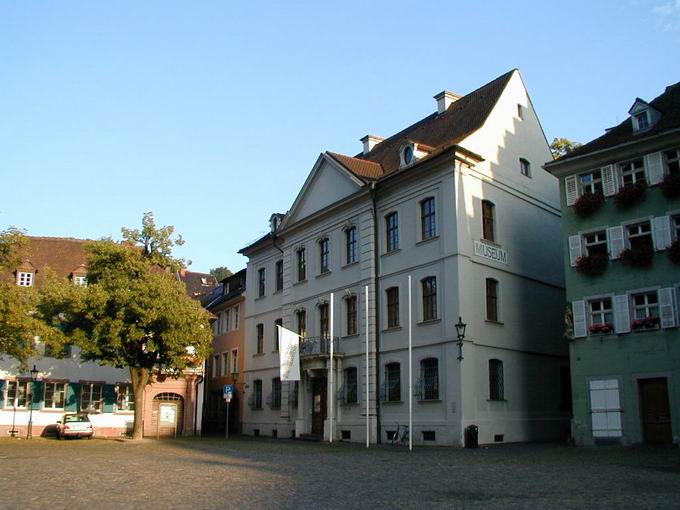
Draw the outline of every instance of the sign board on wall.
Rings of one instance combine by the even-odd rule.
[[[499,247],[491,245],[481,242],[477,240],[474,240],[474,255],[482,257],[492,261],[499,262],[503,264],[508,264],[508,259],[507,252]]]

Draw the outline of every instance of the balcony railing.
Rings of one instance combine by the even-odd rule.
[[[300,340],[300,358],[319,356],[326,356],[330,355],[330,346],[331,338],[327,336],[322,336],[318,337],[307,337]],[[333,344],[334,354],[342,354],[339,350],[339,337],[333,337]]]

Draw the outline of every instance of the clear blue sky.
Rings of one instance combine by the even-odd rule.
[[[327,149],[353,155],[360,150],[359,138],[368,133],[388,136],[435,110],[433,95],[445,89],[464,94],[515,67],[520,69],[549,140],[559,135],[585,143],[624,118],[636,95],[649,100],[680,79],[680,0],[636,0],[549,2],[365,2],[258,2],[218,1],[184,2],[165,0],[104,2],[4,1],[0,6],[0,230],[12,225],[26,229],[30,235],[120,238],[120,226],[139,226],[143,212],[154,211],[158,225],[173,224],[188,242],[177,254],[193,260],[192,270],[203,271],[223,264],[236,271],[246,264],[237,250],[267,231],[270,213],[287,211],[320,152]]]

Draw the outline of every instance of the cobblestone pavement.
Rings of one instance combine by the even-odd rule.
[[[405,447],[375,446],[368,450],[359,445],[338,443],[332,445],[241,437],[237,438],[195,438],[159,441],[71,440],[34,439],[30,440],[0,439],[0,509],[79,509],[100,510],[129,508],[144,509],[237,509],[435,508],[680,508],[680,449],[616,448],[582,448],[559,445],[503,445],[473,450],[422,446],[409,453]]]

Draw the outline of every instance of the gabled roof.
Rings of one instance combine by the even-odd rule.
[[[199,298],[208,293],[219,285],[214,276],[208,273],[193,272],[182,268],[178,273],[179,279],[185,284],[188,296],[194,298]]]
[[[680,128],[680,82],[673,85],[668,86],[662,94],[650,102],[649,106],[659,112],[661,116],[651,128],[641,133],[634,133],[632,119],[628,118],[615,127],[610,129],[603,135],[575,149],[556,161],[546,164],[548,167],[560,162],[618,146],[630,142],[644,140],[671,130]],[[634,106],[643,100],[637,98]]]
[[[346,168],[356,176],[365,181],[373,181],[378,179],[384,175],[383,169],[380,164],[370,161],[360,159],[357,157],[352,157],[332,152],[327,152],[328,155],[333,158]]]
[[[26,236],[28,243],[24,260],[18,269],[34,268],[35,272],[34,286],[42,285],[46,267],[50,268],[59,278],[71,278],[73,271],[81,266],[85,267],[86,257],[83,247],[86,240],[71,238],[47,237],[40,237]],[[83,274],[81,270],[77,274]]]

